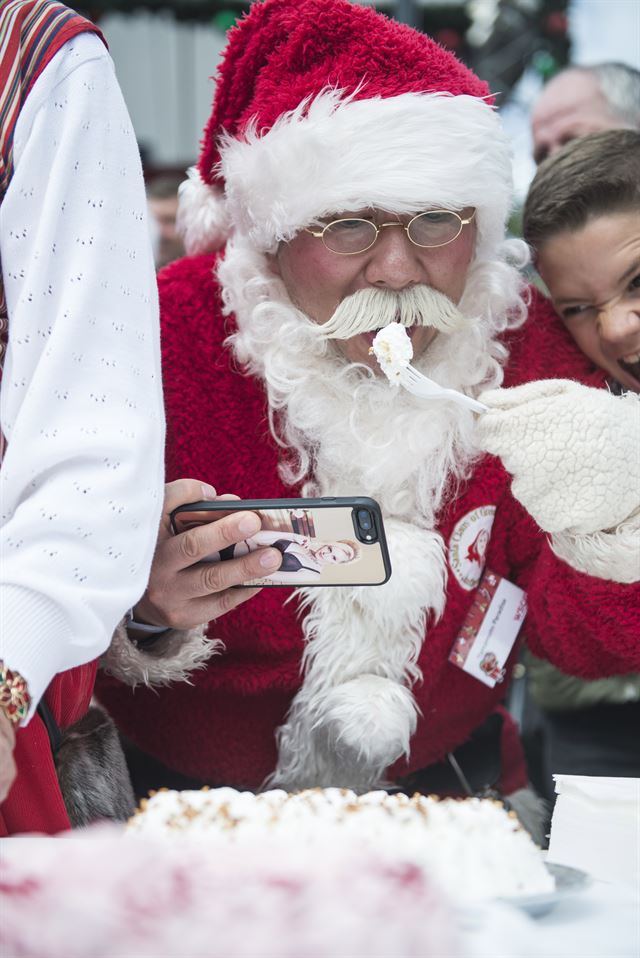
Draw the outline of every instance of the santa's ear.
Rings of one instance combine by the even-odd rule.
[[[271,253],[269,252],[264,254],[267,267],[272,274],[282,280],[282,273],[277,249],[276,252]]]

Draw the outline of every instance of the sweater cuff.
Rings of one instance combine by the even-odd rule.
[[[163,686],[175,681],[191,682],[189,678],[191,672],[205,668],[210,657],[224,650],[222,641],[206,638],[204,625],[192,630],[184,631],[171,629],[161,635],[148,648],[142,648],[129,639],[124,619],[116,629],[110,646],[100,662],[102,670],[134,689],[138,685]]]
[[[71,629],[68,621],[58,605],[45,595],[17,585],[3,584],[0,588],[0,658],[10,669],[19,673],[27,683],[31,701],[29,711],[20,724],[25,725],[31,720],[39,702],[53,678],[64,666],[56,653],[60,648],[66,651],[71,642]]]
[[[550,543],[552,549],[557,556],[578,571],[606,580],[614,581],[623,584],[629,584],[640,581],[640,510],[622,523],[614,530],[581,535],[566,532],[552,534]]]

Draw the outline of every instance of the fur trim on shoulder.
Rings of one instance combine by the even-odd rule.
[[[551,538],[551,547],[557,556],[578,571],[603,579],[625,584],[640,581],[640,510],[612,531],[581,535],[566,533],[556,533]]]
[[[110,647],[102,658],[100,665],[103,670],[125,684],[135,688],[137,685],[156,686],[168,685],[172,682],[183,681],[190,683],[189,674],[194,671],[205,668],[210,657],[221,652],[224,648],[222,641],[205,638],[205,625],[189,631],[170,630],[161,636],[145,651],[130,640],[123,620],[115,630]]]
[[[220,190],[210,186],[202,180],[196,167],[192,167],[187,172],[188,179],[181,184],[178,191],[179,201],[176,223],[177,230],[182,237],[188,255],[198,255],[219,250],[226,242],[230,230],[224,196]]]

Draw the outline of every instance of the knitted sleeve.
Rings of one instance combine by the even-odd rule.
[[[156,290],[140,161],[136,141],[109,57],[99,39],[85,33],[63,46],[36,82],[19,117],[15,137],[15,172],[0,209],[0,250],[9,317],[9,344],[2,385],[1,426],[8,443],[1,470],[2,504],[0,543],[4,562],[0,597],[3,658],[26,677],[35,704],[55,674],[96,658],[104,650],[119,619],[144,591],[152,556],[162,500],[163,421]]]

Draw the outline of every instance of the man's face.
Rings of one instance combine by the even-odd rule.
[[[148,199],[148,204],[151,211],[155,217],[158,223],[160,234],[163,239],[173,240],[178,236],[176,229],[176,219],[178,208],[178,195],[174,197],[163,197],[165,198],[152,197]]]
[[[454,241],[444,246],[429,249],[413,245],[402,228],[382,228],[375,244],[365,252],[352,255],[341,255],[328,250],[320,239],[305,231],[298,233],[292,241],[282,244],[271,260],[272,269],[282,278],[292,302],[317,324],[326,324],[342,300],[359,290],[374,288],[399,291],[422,283],[442,293],[457,304],[464,290],[467,271],[473,255],[476,229],[474,222],[465,227]],[[377,361],[368,353],[375,334],[373,330],[336,343],[348,361],[362,363],[378,371]],[[408,329],[416,359],[422,354],[438,333],[431,326],[415,326]],[[398,218],[392,214],[382,213],[375,217],[377,223],[393,221]],[[363,216],[362,211],[336,214],[342,217]],[[412,217],[400,217],[403,223]]]
[[[535,106],[532,115],[532,132],[535,160],[537,165],[572,140],[593,133],[623,127],[621,120],[612,113],[594,76],[580,71],[569,71],[548,82]]]
[[[176,219],[178,208],[178,195],[174,197],[152,197],[148,199],[149,210],[157,225],[159,247],[156,264],[158,268],[184,255],[184,247],[176,226]]]
[[[544,244],[537,260],[538,270],[549,290],[556,309],[579,347],[597,365],[608,372],[623,386],[640,393],[640,221],[639,210],[630,212],[596,217],[578,231],[559,233]]]

